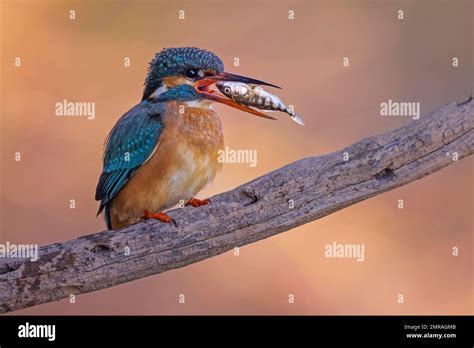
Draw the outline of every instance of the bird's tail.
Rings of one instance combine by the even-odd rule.
[[[109,204],[102,204],[101,202],[101,204],[96,215],[97,216],[99,216],[104,210],[104,215],[107,226],[108,229],[112,229],[110,212],[110,208]]]
[[[107,205],[105,207],[105,218],[107,226],[107,227],[110,231],[112,228],[110,212],[110,207],[111,206]]]

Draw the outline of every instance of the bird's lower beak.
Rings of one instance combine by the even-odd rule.
[[[224,72],[213,76],[206,77],[200,80],[195,83],[195,89],[202,95],[207,99],[217,102],[225,104],[229,106],[249,113],[258,116],[269,119],[276,119],[249,107],[238,103],[233,100],[226,97],[220,94],[213,90],[210,90],[209,87],[217,82],[222,81],[228,81],[259,85],[264,85],[279,88],[278,86],[262,81],[246,77],[228,73]]]

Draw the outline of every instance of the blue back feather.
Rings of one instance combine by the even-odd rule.
[[[98,214],[101,212],[120,190],[134,173],[150,156],[155,148],[164,127],[161,116],[164,110],[164,105],[161,103],[155,103],[148,101],[143,101],[122,116],[111,131],[106,141],[103,163],[103,170],[96,189],[96,200],[100,200],[101,202]],[[106,216],[107,223],[110,225],[110,216]],[[108,215],[108,209],[106,209],[106,215]]]

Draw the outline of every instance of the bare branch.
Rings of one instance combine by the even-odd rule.
[[[459,160],[474,152],[473,116],[474,112],[474,100],[461,103],[452,103],[437,110],[430,115],[391,132],[366,139],[337,152],[322,156],[302,159],[227,192],[212,197],[209,207],[175,209],[169,213],[178,223],[178,227],[154,221],[146,221],[120,230],[105,231],[64,242],[41,247],[38,261],[11,259],[0,259],[0,312],[7,312],[65,298],[69,296],[95,291],[188,265],[222,253],[238,246],[242,246],[288,230],[332,213],[358,202],[426,176],[452,163],[456,153]],[[345,152],[350,160],[344,160]]]

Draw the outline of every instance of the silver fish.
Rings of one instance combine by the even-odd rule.
[[[302,117],[286,106],[281,99],[277,96],[268,92],[261,87],[238,82],[225,81],[216,83],[216,86],[220,92],[237,103],[263,110],[270,111],[279,111],[286,112],[296,122],[301,125],[304,125],[304,121]]]

